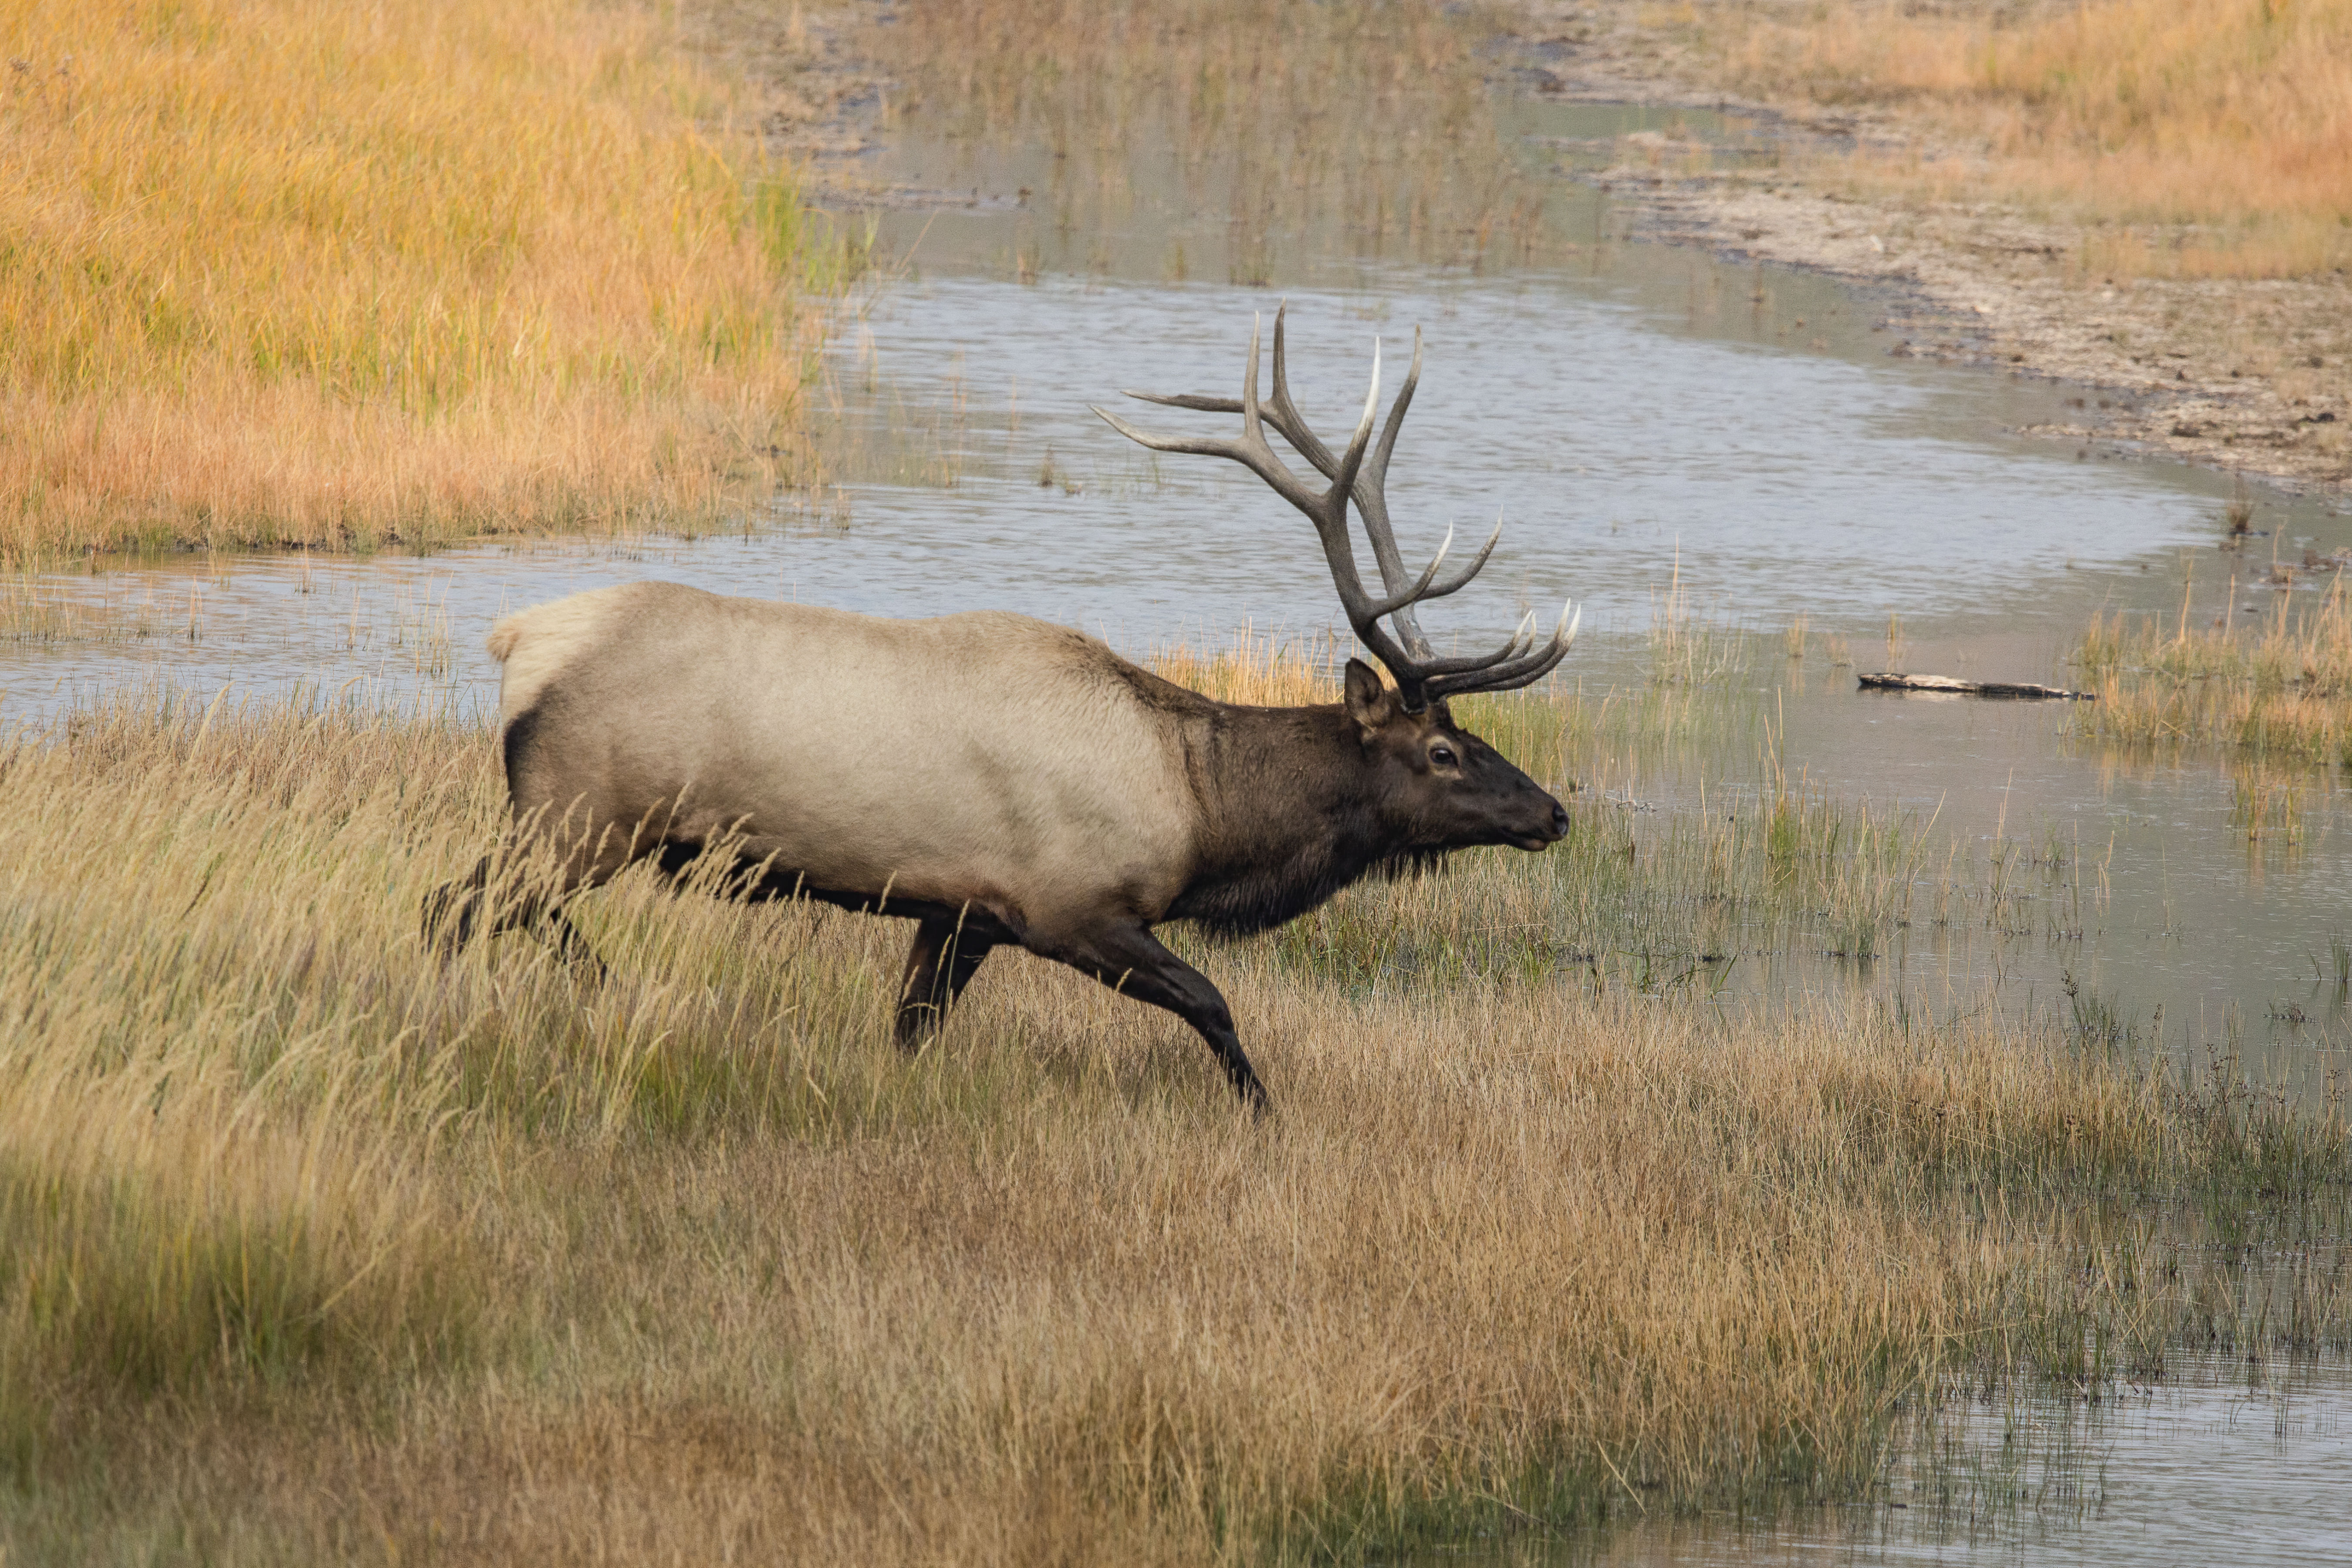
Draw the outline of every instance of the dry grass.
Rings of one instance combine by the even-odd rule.
[[[2298,607],[2293,595],[2279,593],[2272,609],[2252,618],[2224,615],[2210,624],[2192,624],[2185,606],[2179,617],[2095,617],[2072,657],[2101,696],[2074,716],[2082,732],[2105,739],[2156,747],[2215,747],[2259,760],[2352,764],[2352,595],[2338,579],[2317,603]]]
[[[436,964],[419,949],[417,905],[495,832],[494,748],[475,724],[341,709],[194,707],[127,698],[0,750],[0,1130],[6,1447],[0,1542],[13,1561],[424,1559],[449,1562],[762,1558],[1041,1563],[1357,1557],[1387,1542],[1716,1496],[1854,1495],[1891,1433],[1957,1375],[2088,1377],[2219,1322],[2260,1350],[2342,1343],[2349,1321],[2340,1269],[2287,1281],[2290,1312],[2241,1278],[2219,1285],[2166,1238],[2098,1231],[2084,1193],[2310,1192],[2345,1176],[2343,1125],[2245,1090],[2235,1063],[2199,1080],[1990,1020],[1919,1030],[1856,1001],[1732,1015],[1525,971],[1424,979],[1333,972],[1269,940],[1206,952],[1282,1110],[1262,1126],[1238,1117],[1197,1043],[1176,1022],[1022,955],[993,958],[939,1044],[913,1061],[887,1044],[901,926],[820,910],[673,897],[633,875],[580,907],[613,973],[601,986],[513,937]],[[1443,881],[1358,889],[1354,915],[1429,932],[1542,861],[1495,856]],[[1489,729],[1580,734],[1564,701],[1491,701]],[[1317,679],[1276,661],[1206,672],[1239,691]]]
[[[729,125],[728,85],[687,65],[648,10],[574,0],[410,0],[362,9],[306,0],[202,0],[92,10],[60,0],[0,4],[0,225],[10,235],[0,276],[0,559],[133,546],[420,543],[495,529],[589,531],[700,518],[791,467],[814,319],[803,301],[845,265],[842,247],[806,228],[792,178]]]
[[[900,9],[862,41],[907,83],[888,114],[929,134],[964,140],[1019,133],[1041,141],[1056,158],[1053,187],[1039,193],[1042,218],[1064,232],[1093,233],[1123,220],[1141,190],[1171,182],[1189,211],[1225,211],[1231,226],[1224,256],[1232,282],[1265,283],[1284,263],[1338,254],[1462,264],[1525,257],[1544,243],[1545,192],[1504,152],[1486,78],[1495,19],[1485,8],[1431,5],[1297,5],[1273,0],[950,0]],[[1172,278],[1189,270],[1181,252],[1168,261]]]
[[[1690,9],[1684,14],[1727,78],[1750,89],[1828,102],[1898,104],[1984,152],[1982,157],[1900,164],[1866,153],[1855,159],[1856,177],[1944,199],[2018,199],[2111,227],[2092,236],[2081,262],[2092,272],[2167,277],[2295,277],[2325,272],[2352,256],[2352,0],[2091,0],[2080,5],[1977,4],[1928,7],[1846,0],[1842,5]]]

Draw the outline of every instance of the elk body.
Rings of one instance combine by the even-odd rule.
[[[508,927],[549,925],[567,948],[582,946],[562,903],[646,859],[675,875],[710,853],[732,854],[749,897],[803,897],[917,922],[895,1022],[901,1044],[919,1045],[995,946],[1014,944],[1182,1017],[1202,1038],[1245,1103],[1266,1103],[1218,989],[1153,936],[1160,922],[1184,919],[1238,934],[1287,922],[1366,874],[1489,843],[1541,851],[1569,830],[1559,801],[1451,717],[1448,695],[1527,685],[1557,665],[1575,632],[1568,612],[1548,639],[1522,632],[1485,656],[1436,658],[1414,622],[1412,605],[1457,590],[1484,564],[1495,540],[1454,578],[1407,577],[1391,538],[1382,490],[1387,461],[1419,374],[1419,352],[1376,450],[1368,451],[1379,380],[1347,452],[1336,457],[1307,431],[1286,394],[1281,317],[1276,317],[1272,404],[1260,408],[1255,331],[1243,399],[1153,398],[1177,406],[1244,413],[1242,437],[1220,442],[1150,437],[1106,414],[1121,432],[1157,448],[1242,460],[1315,522],[1352,627],[1397,683],[1350,659],[1340,704],[1270,709],[1218,703],[1159,678],[1077,632],[994,612],[903,622],[646,582],[580,594],[501,620],[488,642],[502,668],[499,714],[514,843],[551,847],[560,867],[552,896],[499,896],[492,857],[427,902],[426,932],[444,944]],[[1383,594],[1368,593],[1354,567],[1346,508],[1352,498],[1382,571]],[[1264,439],[1269,424],[1328,479],[1319,490],[1297,476]]]

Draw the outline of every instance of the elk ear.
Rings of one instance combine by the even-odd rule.
[[[1351,657],[1345,671],[1345,706],[1368,738],[1381,730],[1396,716],[1400,706],[1396,695],[1385,686],[1379,674],[1362,661]]]

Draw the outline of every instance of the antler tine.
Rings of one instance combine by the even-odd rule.
[[[1414,584],[1406,591],[1376,602],[1375,612],[1381,615],[1391,614],[1429,596],[1430,585],[1451,547],[1455,530],[1450,526],[1437,551]]]
[[[1381,347],[1376,338],[1366,403],[1359,423],[1341,463],[1339,474],[1332,476],[1331,496],[1337,504],[1336,516],[1344,528],[1346,505],[1366,455],[1371,438],[1381,384]]]
[[[1098,406],[1089,405],[1097,414],[1123,434],[1151,450],[1224,457],[1242,463],[1286,499],[1316,520],[1320,530],[1328,497],[1316,495],[1279,457],[1265,440],[1259,417],[1256,392],[1261,323],[1254,319],[1249,363],[1244,378],[1244,397],[1237,405],[1219,399],[1244,415],[1244,434],[1238,438],[1160,436],[1144,432]],[[1147,401],[1174,402],[1177,399],[1129,392]],[[1211,401],[1192,397],[1182,405],[1193,406]]]
[[[1433,586],[1433,580],[1449,551],[1455,531],[1451,526],[1436,554],[1413,584],[1378,601],[1377,614],[1391,615],[1407,611],[1418,603],[1451,595],[1470,582],[1485,566],[1499,539],[1501,526],[1500,520],[1470,564],[1446,581]]]
[[[1270,425],[1328,479],[1336,476],[1338,461],[1305,423],[1289,394],[1286,381],[1286,301],[1278,308],[1273,343],[1273,392],[1260,412],[1265,423]],[[1163,394],[1123,389],[1123,395],[1163,405],[1201,412],[1235,413],[1245,413],[1244,401],[1213,394]]]
[[[1244,424],[1244,439],[1262,445],[1264,441],[1257,387],[1261,361],[1262,316],[1254,313],[1252,335],[1244,375],[1242,410]]]
[[[1580,609],[1561,633],[1558,632],[1548,646],[1537,654],[1531,656],[1518,668],[1498,670],[1480,678],[1474,689],[1480,692],[1497,692],[1521,688],[1550,674],[1570,652],[1580,617]]]
[[[1154,435],[1097,406],[1092,410],[1118,432],[1151,450],[1225,457],[1243,463],[1315,524],[1340,601],[1360,641],[1395,674],[1418,706],[1412,660],[1379,624],[1383,612],[1367,593],[1357,568],[1347,525],[1348,498],[1370,443],[1380,389],[1380,363],[1377,345],[1365,409],[1344,456],[1335,462],[1318,442],[1313,444],[1331,485],[1320,494],[1308,488],[1275,452],[1263,434],[1267,413],[1287,441],[1293,437],[1284,423],[1299,425],[1278,372],[1276,406],[1270,412],[1260,405],[1257,382],[1262,321],[1254,321],[1249,361],[1240,401],[1188,394],[1171,395],[1129,392],[1139,399],[1169,405],[1244,414],[1244,431],[1238,438],[1190,438]]]
[[[1530,612],[1502,645],[1485,654],[1423,659],[1416,662],[1416,673],[1425,680],[1433,677],[1475,675],[1508,664],[1523,656],[1531,643],[1528,630],[1533,616]],[[1469,688],[1457,683],[1451,689],[1461,690]]]
[[[1121,395],[1152,403],[1202,412],[1234,413],[1242,413],[1243,405],[1240,400],[1211,394],[1162,394],[1134,389],[1121,389]],[[1276,423],[1276,429],[1288,439],[1288,433]]]
[[[1414,351],[1408,375],[1392,407],[1381,438],[1372,472],[1376,486],[1384,484],[1385,471],[1401,430],[1402,421],[1416,390],[1421,369],[1423,347],[1423,331],[1416,324],[1414,338]]]
[[[1453,578],[1418,596],[1418,600],[1428,600],[1444,597],[1457,591],[1474,579],[1486,563],[1499,540],[1503,524],[1500,516],[1488,538],[1470,563]]]
[[[1580,626],[1581,610],[1573,601],[1568,601],[1551,636],[1538,649],[1481,669],[1433,676],[1424,683],[1424,690],[1431,699],[1465,692],[1494,692],[1520,688],[1549,674],[1566,656]]]
[[[1528,657],[1534,643],[1531,633],[1533,612],[1529,612],[1502,645],[1484,654],[1433,659],[1420,662],[1418,671],[1428,682],[1445,676],[1448,690],[1462,691],[1483,685],[1486,674],[1500,670],[1507,670]]]
[[[1291,398],[1287,385],[1286,341],[1286,300],[1278,308],[1275,330],[1273,360],[1274,388],[1273,407],[1278,418],[1277,429],[1292,445],[1327,477],[1335,476],[1335,465],[1328,450],[1307,424]]]
[[[1418,384],[1423,343],[1421,329],[1415,326],[1413,356],[1408,375],[1391,408],[1364,480],[1358,486],[1357,504],[1385,587],[1393,594],[1402,587],[1406,573],[1390,519],[1385,493],[1386,471]],[[1402,640],[1415,658],[1427,661],[1435,651],[1421,630],[1413,609],[1407,605],[1392,617]],[[1458,589],[1477,569],[1475,564],[1454,584]]]
[[[1327,518],[1344,535],[1346,505],[1367,452],[1377,410],[1381,379],[1381,348],[1376,338],[1365,409],[1345,455],[1333,465],[1328,449],[1308,432],[1289,398],[1284,371],[1284,330],[1286,302],[1278,308],[1276,328],[1276,428],[1332,482],[1310,514],[1321,526]],[[1263,438],[1263,412],[1257,395],[1259,327],[1255,318],[1250,359],[1244,380],[1244,434],[1275,467],[1289,473]]]

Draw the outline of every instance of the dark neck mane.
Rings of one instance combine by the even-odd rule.
[[[1170,918],[1189,918],[1223,935],[1244,935],[1272,928],[1312,909],[1370,872],[1399,869],[1429,860],[1402,849],[1381,821],[1367,789],[1369,773],[1355,724],[1339,705],[1294,708],[1255,708],[1210,705],[1187,726],[1186,759],[1191,782],[1202,811],[1200,855],[1192,878],[1167,912]]]

